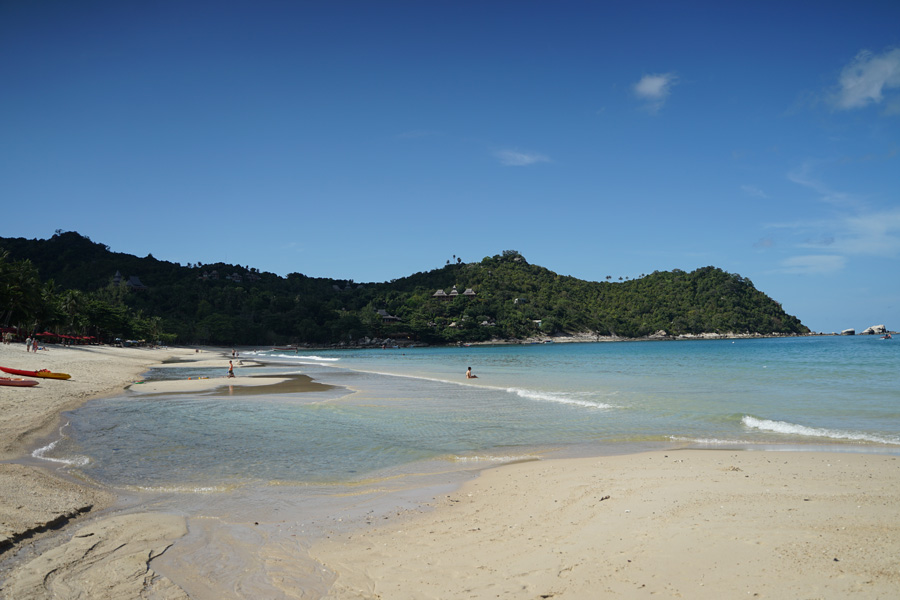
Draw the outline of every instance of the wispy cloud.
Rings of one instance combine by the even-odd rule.
[[[538,163],[547,162],[551,162],[550,158],[544,155],[535,153],[527,153],[511,150],[501,150],[494,153],[494,155],[504,166],[526,166]]]
[[[668,73],[645,75],[633,86],[633,90],[636,96],[645,102],[644,108],[654,115],[661,110],[669,96],[672,88],[677,82],[677,76],[672,72]]]
[[[895,258],[900,256],[900,207],[893,210],[863,214],[847,217],[843,220],[844,234],[835,241],[835,248],[850,254],[857,254]]]
[[[816,178],[812,173],[815,169],[817,165],[814,161],[807,161],[799,167],[791,171],[787,174],[787,178],[792,182],[812,190],[819,194],[819,200],[830,205],[840,207],[854,207],[859,206],[862,202],[860,198],[856,195],[832,189],[832,188]]]
[[[806,255],[804,256],[796,256],[785,259],[780,264],[779,272],[793,274],[813,275],[818,274],[831,274],[842,270],[846,263],[847,258],[837,255]]]
[[[850,255],[877,256],[887,258],[900,258],[900,208],[887,211],[861,213],[853,215],[838,215],[828,219],[777,225],[784,229],[792,230],[796,233],[805,237],[796,245],[801,248],[816,249],[828,248],[828,251]]]
[[[893,259],[900,258],[900,208],[876,212],[864,212],[852,215],[837,215],[830,218],[769,225],[801,238],[793,247],[809,251],[828,252],[827,256],[819,254],[797,256],[784,260],[777,271],[787,273],[822,274],[832,273],[844,267],[850,257],[875,257]],[[769,248],[767,244],[758,242],[754,247]]]
[[[795,222],[771,224],[770,227],[781,229],[784,234],[794,238],[793,247],[806,253],[783,260],[777,271],[792,274],[829,274],[841,270],[852,257],[875,257],[894,260],[900,258],[900,207],[874,209],[855,194],[835,191],[813,175],[814,163],[809,162],[788,174],[788,179],[817,193],[821,201],[830,205],[830,214],[826,217],[815,216]]]
[[[845,110],[861,108],[873,103],[880,104],[885,98],[885,92],[900,87],[900,48],[895,48],[876,55],[867,50],[861,51],[841,72],[839,79],[839,88],[833,99],[835,107]],[[894,95],[887,102],[886,114],[895,114],[900,111],[900,104]]]
[[[769,198],[768,194],[763,191],[755,186],[749,185],[742,185],[741,190],[747,195],[752,197],[763,198]]]

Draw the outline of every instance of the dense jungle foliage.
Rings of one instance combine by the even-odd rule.
[[[712,333],[801,334],[809,330],[746,279],[711,266],[692,271],[655,272],[635,280],[590,282],[558,274],[528,262],[514,249],[473,263],[458,262],[389,282],[364,284],[292,274],[282,277],[247,267],[222,264],[179,264],[115,252],[76,233],[59,231],[48,241],[0,237],[0,325],[97,337],[109,341],[117,337],[223,345],[356,344],[367,338],[406,340],[432,344],[514,339],[570,333],[639,338],[663,330],[670,335]],[[433,297],[441,288],[449,297]]]

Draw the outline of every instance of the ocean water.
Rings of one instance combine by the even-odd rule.
[[[300,373],[336,387],[322,392],[257,395],[125,395],[93,401],[67,415],[60,436],[36,452],[36,456],[65,463],[80,474],[114,489],[165,492],[210,492],[234,490],[246,486],[352,486],[417,474],[451,472],[541,456],[599,454],[654,447],[845,450],[900,454],[900,343],[867,336],[527,345],[325,351],[290,353],[262,350],[241,355],[267,364],[239,374]],[[221,371],[173,368],[150,371],[149,378],[221,377]],[[470,365],[478,379],[465,380],[464,372]]]

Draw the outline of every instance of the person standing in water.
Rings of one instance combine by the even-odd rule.
[[[467,371],[466,372],[466,378],[468,379],[477,378],[477,376],[472,373],[471,367],[468,367]]]
[[[227,377],[231,378],[235,377],[233,368],[233,364],[231,360],[229,360],[229,366],[228,373]]]

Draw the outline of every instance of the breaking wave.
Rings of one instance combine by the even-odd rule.
[[[251,353],[254,355],[264,358],[286,359],[290,360],[322,362],[336,362],[340,360],[340,358],[332,357],[325,357],[314,355],[282,354],[266,352],[267,353]]]
[[[577,393],[578,392],[568,393],[537,391],[518,388],[507,388],[507,392],[515,394],[523,398],[544,402],[550,402],[580,406],[588,408],[603,409],[609,409],[616,407],[613,405],[598,401],[590,398],[591,393],[587,392]]]
[[[896,437],[885,437],[865,433],[812,427],[780,421],[761,419],[744,415],[741,420],[742,424],[749,428],[796,436],[814,437],[891,445],[900,445],[900,440]]]

